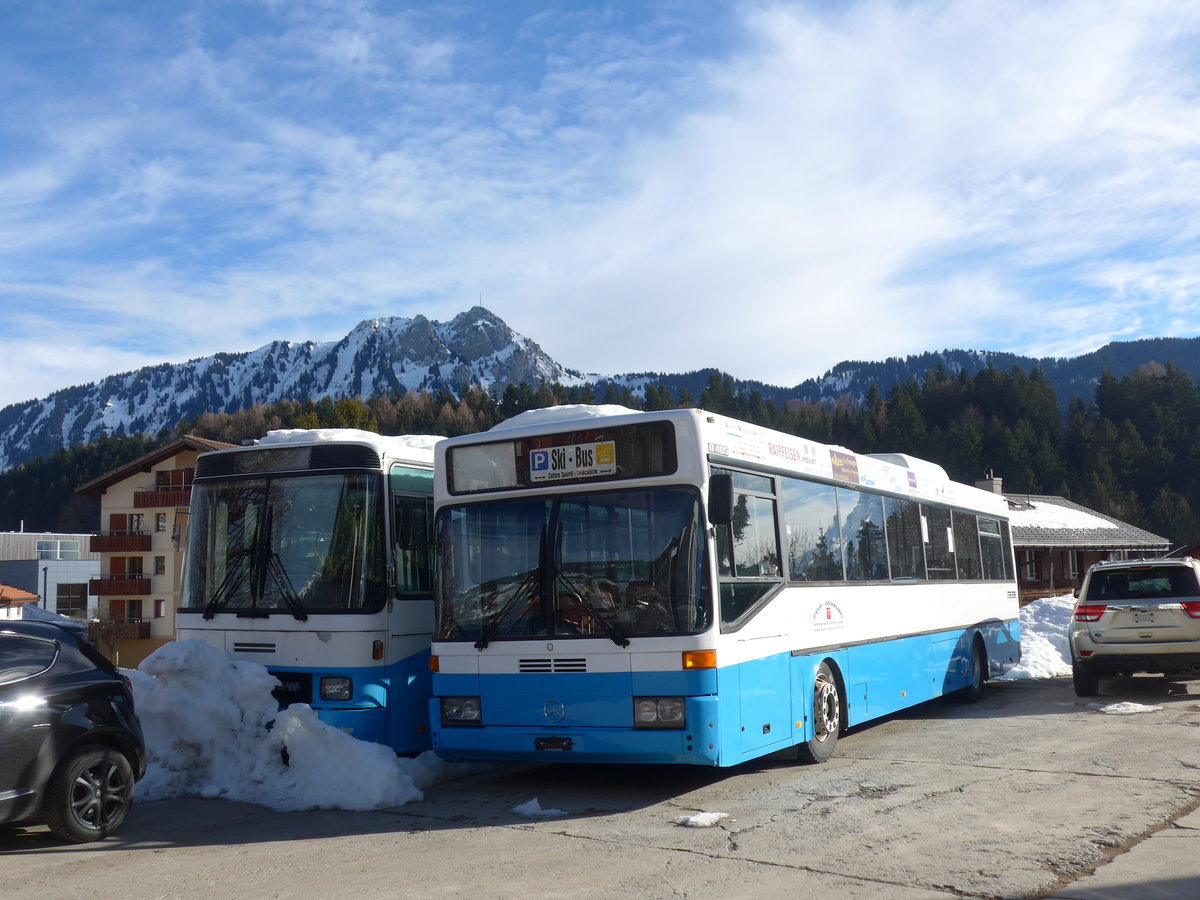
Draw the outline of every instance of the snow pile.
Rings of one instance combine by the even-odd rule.
[[[687,816],[676,817],[672,823],[679,826],[688,827],[706,828],[716,826],[719,822],[729,817],[729,813],[719,812],[702,812]]]
[[[1028,680],[1047,678],[1071,674],[1072,669],[1068,637],[1075,601],[1072,594],[1037,600],[1021,609],[1020,614],[1022,653],[1021,662],[1002,676],[1007,679]]]
[[[616,404],[567,404],[552,407],[530,410],[518,414],[492,427],[489,431],[495,431],[528,426],[537,426],[581,419],[628,415],[638,415],[639,411]]]
[[[366,444],[382,451],[389,449],[402,456],[404,451],[413,449],[432,451],[437,442],[446,439],[442,436],[430,435],[415,435],[383,436],[373,432],[349,428],[325,428],[323,429],[279,429],[270,431],[258,441],[259,445],[301,444],[352,441]]]
[[[387,747],[357,739],[319,721],[309,706],[297,703],[281,713],[271,693],[277,682],[262,665],[235,660],[226,653],[194,640],[166,644],[145,660],[139,670],[123,670],[134,685],[135,703],[147,743],[148,765],[146,776],[138,785],[138,800],[147,801],[187,795],[249,802],[279,810],[322,808],[364,810],[398,806],[423,797],[421,788],[445,777],[450,768],[429,751],[415,759],[400,759]]]
[[[1160,705],[1147,705],[1128,701],[1104,705],[1096,703],[1089,704],[1092,708],[1096,708],[1099,712],[1110,715],[1127,715],[1160,711],[1164,708]]]
[[[545,818],[563,816],[568,814],[564,810],[549,808],[544,809],[540,806],[537,796],[526,803],[520,804],[512,809],[512,812],[523,817],[530,818]]]

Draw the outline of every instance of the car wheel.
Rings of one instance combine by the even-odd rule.
[[[1099,676],[1095,671],[1076,661],[1072,665],[1072,674],[1075,693],[1081,697],[1092,697],[1097,695],[1099,691]]]
[[[100,840],[115,831],[125,820],[133,801],[135,779],[129,762],[123,754],[109,747],[91,746],[77,749],[57,767],[47,786],[45,814],[46,823],[54,834],[62,839],[79,843]]]
[[[833,755],[843,723],[843,702],[836,680],[827,664],[823,662],[818,668],[814,682],[813,702],[814,734],[812,739],[797,745],[797,760],[811,764],[825,762]]]

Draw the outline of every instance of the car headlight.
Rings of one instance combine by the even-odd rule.
[[[686,726],[686,705],[683,697],[642,697],[634,699],[634,728],[676,728],[681,729]]]
[[[443,697],[440,701],[442,721],[444,725],[471,726],[483,726],[480,697],[475,696],[466,697]]]
[[[330,701],[349,701],[353,695],[352,679],[344,676],[322,676],[319,683],[319,693],[320,699]]]

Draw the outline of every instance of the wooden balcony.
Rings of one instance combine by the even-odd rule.
[[[151,622],[143,619],[100,619],[89,624],[89,634],[94,642],[102,646],[106,644],[110,645],[120,640],[145,640],[151,638]]]
[[[104,575],[90,579],[89,593],[95,596],[144,596],[151,594],[151,580],[148,576],[128,575]]]
[[[191,486],[186,487],[152,488],[136,490],[134,494],[134,508],[157,508],[186,506],[190,503]]]
[[[144,532],[111,532],[91,535],[89,543],[89,550],[94,553],[103,553],[107,552],[116,553],[146,551],[151,550],[151,534]]]

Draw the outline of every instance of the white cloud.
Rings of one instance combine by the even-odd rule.
[[[791,385],[845,359],[870,359],[953,346],[1061,355],[1083,352],[1112,339],[1196,332],[1200,120],[1193,114],[1200,86],[1188,47],[1200,29],[1198,3],[870,1],[844,4],[751,2],[699,13],[690,5],[553,7],[522,19],[506,6],[476,15],[451,7],[393,11],[382,4],[309,2],[214,10],[202,4],[99,23],[85,6],[73,10],[79,31],[59,34],[62,58],[45,61],[19,50],[44,38],[34,4],[17,4],[5,73],[29,93],[0,92],[31,128],[0,151],[0,312],[22,323],[0,332],[0,352],[27,362],[21,379],[0,384],[0,405],[108,374],[111,358],[175,359],[258,346],[274,338],[332,340],[373,315],[451,316],[479,299],[570,367],[603,372],[721,367],[738,376]],[[34,345],[52,331],[80,356],[52,363]],[[100,46],[85,39],[90,27],[109,36]]]

